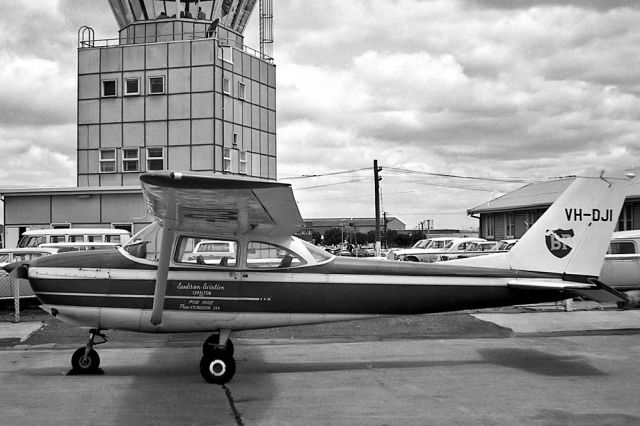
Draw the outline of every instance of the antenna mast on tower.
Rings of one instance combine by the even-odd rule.
[[[260,38],[260,53],[264,56],[273,57],[273,7],[272,0],[260,0],[259,4],[260,20],[259,18]]]

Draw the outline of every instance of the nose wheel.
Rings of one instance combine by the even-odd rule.
[[[236,367],[235,361],[233,357],[234,351],[234,347],[232,342],[229,338],[230,330],[222,330],[218,333],[215,333],[205,340],[203,347],[203,356],[200,363],[200,372],[205,381],[210,383],[223,385],[231,380],[235,373]]]
[[[97,329],[92,329],[90,332],[90,336],[86,346],[76,350],[72,356],[71,361],[73,372],[77,374],[95,374],[99,372],[100,358],[97,352],[92,348],[96,345],[106,343],[107,341],[106,336]],[[95,341],[97,336],[103,340],[98,342]]]

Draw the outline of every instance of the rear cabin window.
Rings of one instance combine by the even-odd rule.
[[[235,241],[221,240],[211,240],[200,237],[183,236],[179,238],[178,245],[174,259],[175,263],[183,263],[199,265],[205,265],[217,267],[235,267],[237,263],[237,244]]]
[[[249,242],[247,249],[247,267],[252,268],[285,268],[303,265],[305,263],[303,259],[291,251],[282,247],[266,243],[258,242]]]
[[[622,241],[620,242],[614,242],[610,243],[610,248],[608,254],[636,254],[636,247],[634,242],[628,241]]]

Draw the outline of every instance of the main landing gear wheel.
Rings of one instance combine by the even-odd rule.
[[[235,373],[236,367],[234,358],[224,350],[211,350],[206,352],[200,361],[200,372],[205,381],[210,383],[223,385],[230,381]]]
[[[234,347],[233,343],[231,339],[227,339],[226,345],[224,345],[224,349],[221,344],[220,346],[219,339],[219,334],[213,334],[206,339],[203,345],[203,354],[206,355],[211,352],[217,350],[221,350],[227,353],[228,355],[233,356],[234,354]]]
[[[71,362],[73,370],[71,370],[77,374],[95,374],[99,372],[100,358],[97,352],[93,348],[97,345],[102,344],[107,342],[106,336],[97,329],[91,329],[89,339],[85,347],[77,349],[72,356]],[[103,340],[98,342],[95,341],[96,337],[97,337]]]
[[[86,349],[87,348],[83,347],[76,350],[72,356],[71,362],[73,370],[74,370],[78,373],[85,374],[95,374],[98,370],[100,363],[100,358],[97,352],[93,348],[86,355]]]

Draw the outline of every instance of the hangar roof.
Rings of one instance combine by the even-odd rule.
[[[531,183],[495,199],[488,202],[467,210],[468,215],[493,212],[541,208],[545,208],[552,204],[558,197],[570,184],[575,178],[575,176],[570,176],[557,179],[535,183]],[[640,176],[632,181],[627,198],[640,198]]]
[[[96,194],[127,193],[143,193],[139,185],[134,186],[113,186],[91,187],[81,187],[35,188],[0,188],[0,196],[34,196],[41,195],[45,196],[56,195],[73,195]]]

